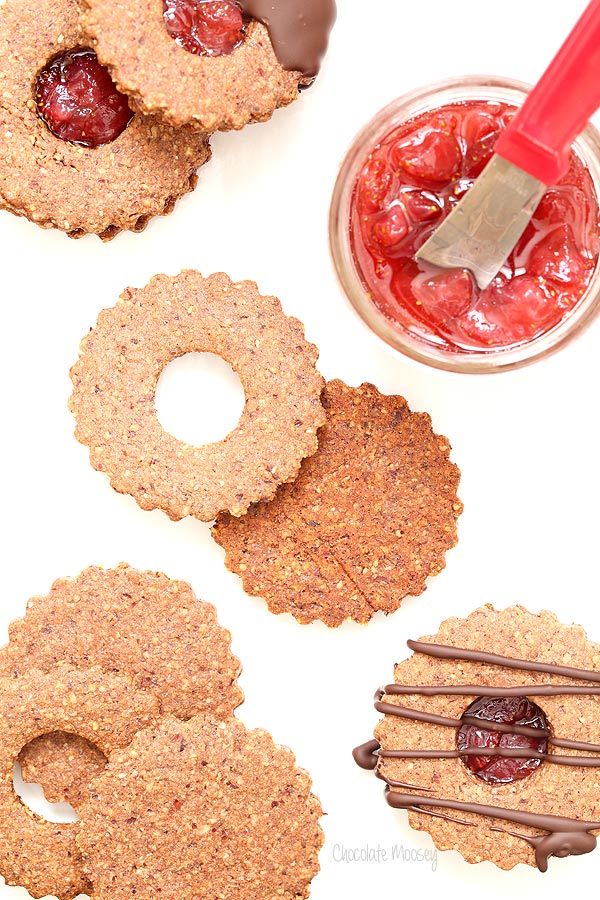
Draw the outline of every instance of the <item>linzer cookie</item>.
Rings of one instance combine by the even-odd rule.
[[[295,478],[303,458],[317,450],[316,432],[326,417],[319,398],[323,382],[315,367],[317,349],[305,340],[301,322],[284,314],[278,299],[260,295],[255,282],[234,283],[223,273],[204,278],[197,272],[186,271],[173,278],[158,274],[144,289],[126,289],[116,306],[101,312],[96,327],[82,341],[79,360],[70,371],[74,389],[69,405],[76,419],[76,438],[90,448],[90,460],[95,469],[106,473],[116,491],[131,494],[143,509],[162,508],[173,520],[191,515],[208,522],[224,509],[241,516],[252,502],[273,496],[278,485]],[[247,402],[237,427],[224,440],[200,447],[187,445],[164,431],[157,417],[154,401],[158,378],[166,365],[175,358],[194,351],[215,353],[225,359],[240,376]]]
[[[34,660],[36,668],[49,672],[60,660],[82,669],[94,665],[131,677],[136,688],[158,695],[162,711],[185,720],[201,712],[220,718],[229,717],[244,698],[236,680],[242,666],[230,650],[230,634],[218,624],[214,607],[197,599],[188,583],[171,580],[161,573],[141,572],[124,564],[110,571],[91,566],[74,579],[57,579],[48,595],[29,599],[25,617],[10,623],[8,645],[0,650],[0,677],[18,677],[26,673]],[[106,759],[83,741],[59,733],[29,744],[20,756],[24,780],[42,783],[48,800],[80,800],[91,777],[103,769]]]
[[[20,0],[7,0],[0,8],[0,126],[3,150],[0,165],[0,208],[22,215],[41,226],[59,228],[75,238],[93,232],[106,241],[123,229],[141,231],[152,216],[170,213],[177,199],[196,185],[196,170],[211,156],[207,137],[198,131],[175,129],[156,119],[132,113],[126,97],[117,90],[105,68],[99,64],[81,24],[81,8],[76,0],[40,0],[31,6]]]
[[[374,769],[385,785],[385,798],[392,807],[407,810],[411,827],[429,831],[439,849],[457,849],[469,863],[490,860],[505,870],[523,862],[546,872],[550,856],[580,855],[594,850],[600,827],[600,799],[598,788],[600,761],[600,646],[589,641],[581,627],[562,625],[551,612],[535,615],[518,606],[499,611],[487,604],[466,618],[443,621],[437,635],[407,642],[414,655],[395,667],[395,683],[378,690],[374,707],[385,716],[375,730],[375,739],[354,750],[355,759],[362,768]]]
[[[31,813],[21,802],[13,789],[13,766],[18,753],[27,742],[56,729],[79,735],[92,743],[107,757],[113,749],[129,744],[135,733],[159,719],[158,699],[147,691],[137,691],[129,679],[94,668],[83,670],[60,665],[48,673],[33,671],[18,678],[0,678],[0,872],[7,884],[25,887],[33,897],[55,896],[62,900],[69,900],[81,893],[90,893],[90,885],[83,872],[81,858],[74,838],[80,824],[53,823]]]
[[[109,0],[85,0],[89,9],[85,22],[100,60],[107,66],[120,89],[129,96],[134,107],[148,114],[157,114],[173,125],[191,124],[206,131],[241,128],[248,123],[268,120],[276,109],[295,100],[301,87],[310,83],[317,74],[335,16],[335,0],[149,0],[125,0],[117,4]]]
[[[445,565],[444,555],[457,541],[456,521],[463,507],[456,495],[460,472],[449,459],[449,440],[433,433],[429,415],[411,412],[402,396],[383,396],[372,384],[353,389],[337,380],[328,383],[322,397],[328,420],[320,431],[318,453],[304,461],[297,481],[281,488],[272,502],[254,505],[240,520],[222,514],[212,531],[215,538],[226,551],[226,565],[241,576],[247,593],[263,597],[273,613],[290,612],[303,624],[318,619],[333,627],[349,618],[366,623],[377,611],[394,612],[407,594],[418,595],[425,590],[427,577],[438,573]]]
[[[322,813],[318,799],[310,792],[311,780],[305,771],[297,768],[291,750],[274,744],[269,734],[258,730],[249,731],[236,719],[217,723],[197,717],[184,724],[168,717],[157,727],[138,733],[128,749],[110,756],[106,771],[90,785],[90,799],[81,805],[81,827],[78,840],[86,860],[85,869],[94,886],[93,900],[128,900],[132,897],[217,897],[221,900],[255,900],[260,897],[299,900],[308,897],[310,882],[318,870],[318,852],[324,840],[318,821]]]

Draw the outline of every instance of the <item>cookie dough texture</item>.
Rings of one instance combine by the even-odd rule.
[[[208,522],[224,509],[241,516],[253,501],[272,497],[279,485],[295,478],[303,458],[317,450],[317,430],[326,417],[319,398],[324,381],[315,368],[317,349],[305,339],[301,322],[284,314],[278,299],[260,295],[254,282],[233,283],[223,272],[205,278],[191,270],[174,277],[156,275],[144,289],[126,289],[115,307],[101,311],[96,327],[82,341],[79,360],[70,371],[74,389],[69,405],[76,419],[76,439],[89,447],[92,467],[107,474],[115,491],[131,494],[143,509],[162,508],[173,520],[191,515]],[[241,379],[247,402],[237,427],[221,441],[200,447],[187,445],[164,431],[155,410],[155,389],[162,370],[173,359],[193,351],[216,353],[229,363]]]
[[[444,553],[457,542],[456,521],[463,507],[456,495],[460,472],[449,459],[450,445],[447,439],[433,433],[429,415],[411,412],[402,396],[384,396],[370,383],[354,389],[337,380],[328,383],[321,397],[328,419],[319,433],[319,451],[304,462],[297,480],[280,488],[274,500],[255,505],[239,520],[225,514],[218,518],[212,534],[226,551],[226,566],[241,576],[247,593],[264,597],[272,613],[290,612],[303,624],[318,619],[333,627],[349,618],[365,623],[378,611],[394,612],[405,596],[423,593],[427,578],[440,572],[445,564]]]
[[[186,720],[200,712],[227,719],[244,698],[236,680],[242,667],[230,650],[230,633],[218,624],[214,607],[197,599],[188,583],[171,580],[161,573],[141,572],[125,564],[109,570],[91,566],[74,579],[57,579],[48,595],[29,599],[25,617],[10,623],[8,645],[0,650],[0,677],[18,677],[26,673],[34,661],[37,668],[49,672],[60,660],[81,668],[97,665],[108,671],[130,676],[137,689],[158,695],[162,711]],[[25,780],[42,783],[47,799],[76,801],[85,794],[87,784],[104,766],[105,758],[83,741],[55,734],[31,744],[19,755]]]
[[[53,56],[74,47],[89,46],[89,40],[82,28],[80,6],[76,0],[38,0],[33,5],[21,0],[7,0],[0,8],[0,129],[2,149],[0,156],[0,208],[25,217],[43,227],[61,229],[74,238],[92,232],[107,240],[123,229],[141,231],[152,216],[170,213],[177,199],[196,185],[196,169],[210,158],[208,137],[198,131],[175,129],[156,119],[137,115],[115,141],[96,148],[88,148],[63,141],[52,134],[36,113],[34,98],[34,85],[39,72]]]
[[[387,777],[431,789],[437,797],[600,822],[600,799],[597,768],[569,767],[544,762],[531,776],[509,784],[486,784],[467,769],[460,759],[435,760],[417,759],[406,760],[382,759],[378,767]],[[464,619],[452,618],[444,621],[436,635],[420,638],[424,641],[529,660],[600,671],[600,646],[588,640],[582,627],[562,625],[552,613],[533,614],[518,605],[499,612],[487,604]],[[471,863],[490,860],[504,870],[521,863],[535,866],[534,851],[525,841],[505,833],[509,830],[532,836],[541,834],[539,830],[461,811],[449,814],[473,823],[474,828],[409,810],[409,823],[415,829],[428,831],[439,850],[456,849]],[[520,685],[565,684],[584,685],[588,682],[474,662],[436,659],[417,653],[395,666],[395,683],[408,685],[465,684],[498,686],[498,696],[502,696],[502,688]],[[553,737],[600,744],[600,696],[578,696],[532,697],[547,715]],[[454,729],[387,715],[379,724],[374,735],[385,749],[456,749]],[[384,701],[458,719],[477,696],[454,696],[386,695]],[[565,755],[592,755],[588,752],[556,748],[555,752]],[[433,808],[433,812],[448,814],[448,810]]]
[[[195,55],[180,47],[168,34],[164,22],[162,0],[123,0],[118,5],[109,0],[86,0],[85,25],[100,60],[108,67],[117,86],[131,98],[132,106],[148,114],[157,115],[174,126],[189,124],[206,131],[240,129],[249,123],[268,120],[277,108],[288,104],[297,98],[299,85],[310,82],[300,72],[285,71],[276,57],[266,27],[257,21],[250,22],[243,43],[230,54],[212,57]],[[130,35],[141,35],[144,39],[132,40]]]
[[[103,771],[106,764],[106,756],[92,744],[79,736],[60,731],[40,736],[23,747],[18,758],[24,783],[41,784],[46,800],[51,803],[68,802],[76,807],[88,794],[88,786],[91,780]]]
[[[165,896],[204,900],[253,900],[260,899],[300,900],[308,896],[310,882],[318,870],[318,852],[324,840],[318,822],[322,813],[319,800],[310,793],[311,782],[307,772],[297,768],[291,750],[274,744],[266,731],[249,731],[237,719],[218,723],[197,717],[184,724],[168,718],[157,728],[139,733],[126,751],[112,754],[105,772],[92,783],[90,798],[81,808],[80,846],[86,858],[86,871],[94,885],[94,900]]]
[[[54,894],[60,900],[70,900],[80,893],[90,893],[90,885],[83,872],[81,856],[74,839],[80,823],[58,824],[49,822],[34,814],[21,803],[13,788],[13,766],[18,753],[27,742],[57,729],[76,734],[92,742],[106,757],[115,748],[128,745],[137,731],[158,720],[159,700],[147,691],[136,691],[130,679],[103,671],[96,667],[83,671],[61,664],[48,673],[34,670],[18,678],[0,678],[0,872],[7,884],[25,887],[35,899]]]

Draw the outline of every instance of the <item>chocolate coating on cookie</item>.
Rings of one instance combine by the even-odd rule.
[[[108,241],[123,229],[142,231],[152,216],[170,213],[177,199],[196,185],[196,169],[208,160],[211,150],[204,134],[176,130],[155,119],[135,116],[123,133],[113,142],[94,148],[80,146],[64,141],[52,134],[37,113],[33,91],[38,74],[53,56],[67,49],[86,46],[89,42],[80,22],[81,9],[76,0],[40,0],[32,6],[15,0],[8,0],[0,9],[0,129],[2,133],[2,159],[0,163],[0,208],[28,218],[42,227],[62,229],[74,238],[93,232]]]
[[[267,26],[276,55],[285,69],[299,71],[309,78],[315,77],[318,73],[322,58],[326,52],[330,30],[333,26],[336,16],[336,6],[334,0],[237,0],[246,14],[260,21]]]

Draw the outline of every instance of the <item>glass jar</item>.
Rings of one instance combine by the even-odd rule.
[[[341,286],[355,310],[370,329],[391,347],[414,360],[445,370],[466,373],[488,373],[514,369],[548,356],[580,334],[596,315],[600,307],[600,264],[597,264],[585,293],[556,325],[538,336],[518,344],[479,349],[446,347],[424,339],[385,314],[370,297],[376,292],[376,285],[367,285],[359,270],[352,247],[350,229],[353,201],[358,177],[374,148],[398,127],[416,117],[445,105],[473,101],[488,101],[521,106],[529,89],[527,85],[509,79],[480,76],[471,76],[451,81],[433,84],[403,96],[380,111],[359,133],[347,154],[340,171],[334,189],[329,222],[330,244],[334,263]],[[573,150],[590,173],[597,199],[600,198],[600,134],[590,124],[573,145]]]

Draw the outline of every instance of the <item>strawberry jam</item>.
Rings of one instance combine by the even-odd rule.
[[[133,116],[125,95],[118,91],[107,69],[99,63],[94,51],[84,48],[71,50],[54,57],[39,74],[35,89],[35,101],[38,114],[53,134],[65,141],[93,148],[114,141],[126,128]]]
[[[243,42],[245,25],[240,5],[232,0],[164,0],[164,20],[168,33],[182,48],[193,54],[204,56],[219,56],[229,54]]]
[[[545,714],[538,705],[523,697],[484,697],[477,700],[468,707],[462,717],[468,716],[470,721],[459,728],[457,734],[457,747],[459,751],[482,748],[482,755],[465,755],[460,757],[469,770],[486,783],[511,783],[531,775],[540,765],[542,761],[539,757],[521,757],[485,756],[485,749],[493,748],[528,749],[544,753],[548,750],[548,724]],[[509,730],[501,732],[493,730],[493,722],[511,726],[522,726],[542,732],[539,737],[532,734],[518,734]],[[472,722],[478,719],[484,720],[481,725]]]
[[[369,299],[393,326],[445,351],[477,353],[522,345],[550,331],[568,315],[585,293],[595,269],[600,251],[598,204],[591,175],[575,153],[571,154],[570,168],[560,183],[546,192],[529,225],[496,278],[486,290],[480,290],[468,269],[443,270],[413,258],[416,252],[469,189],[493,154],[495,142],[514,114],[516,107],[496,101],[462,101],[443,106],[415,117],[388,132],[370,152],[354,185],[351,205],[349,238],[354,263]]]

